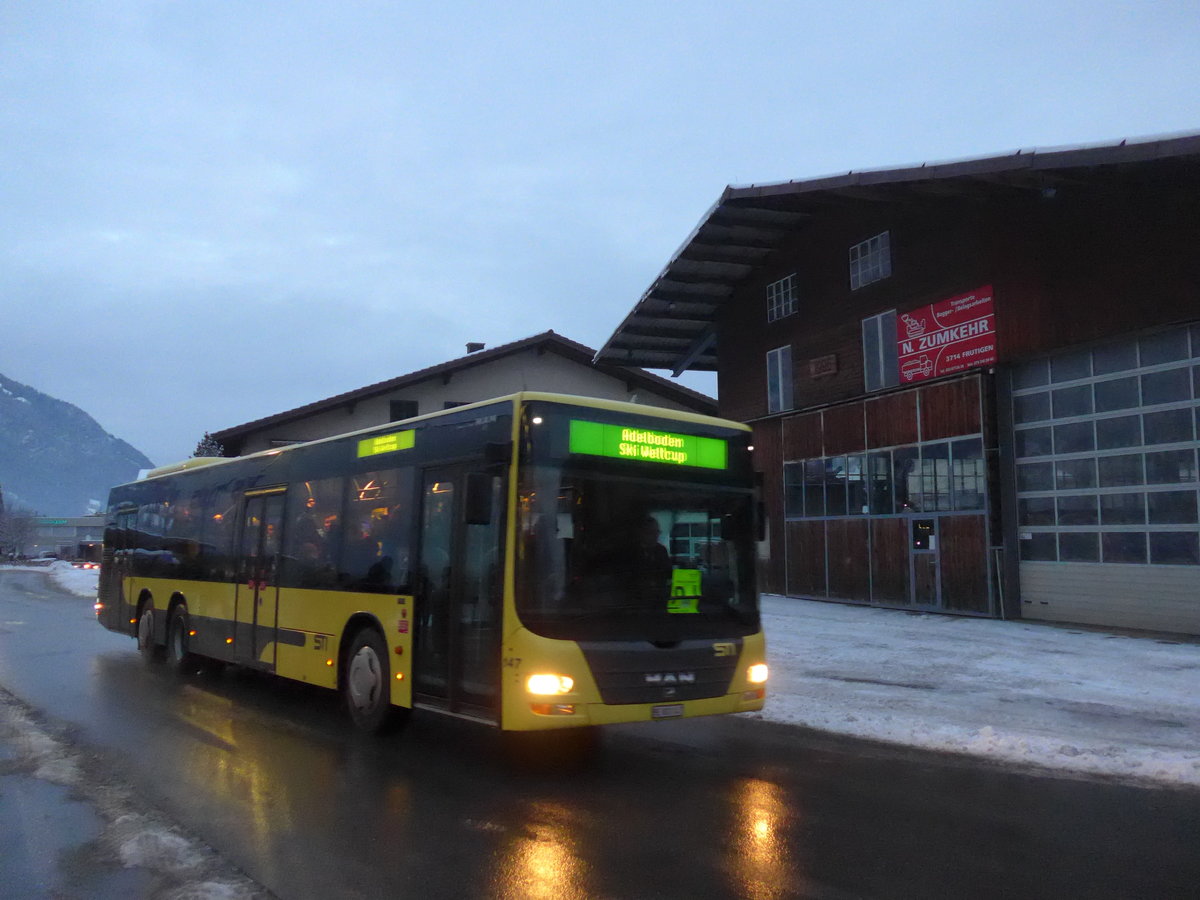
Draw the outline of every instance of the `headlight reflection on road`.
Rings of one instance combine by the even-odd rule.
[[[583,880],[583,866],[575,851],[568,831],[569,811],[558,804],[538,803],[531,811],[533,817],[544,821],[530,823],[525,830],[526,834],[516,839],[508,849],[497,874],[495,885],[498,897],[527,900],[584,900],[588,897]]]
[[[755,900],[768,900],[782,896],[796,887],[796,874],[792,869],[784,841],[783,828],[788,812],[786,800],[780,788],[773,783],[758,779],[748,779],[743,781],[735,797],[736,855],[732,868],[740,883],[740,895]]]

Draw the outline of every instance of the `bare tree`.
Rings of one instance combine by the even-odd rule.
[[[20,507],[0,509],[0,554],[7,558],[24,557],[26,548],[32,543],[36,535],[35,511]]]

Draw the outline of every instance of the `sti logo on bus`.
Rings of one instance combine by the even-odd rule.
[[[720,439],[649,430],[642,428],[578,420],[570,420],[569,453],[583,454],[631,460],[716,469],[727,469],[727,441]]]

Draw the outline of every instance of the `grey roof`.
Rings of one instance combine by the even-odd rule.
[[[249,433],[263,428],[287,423],[371,397],[391,392],[440,375],[444,376],[531,349],[541,352],[551,352],[608,375],[649,390],[702,414],[716,415],[717,402],[711,397],[639,368],[614,363],[593,361],[597,351],[549,330],[533,336],[473,353],[384,381],[363,387],[243,424],[212,432],[212,437],[223,444],[242,438]]]
[[[717,367],[715,321],[718,308],[761,267],[783,242],[805,228],[816,226],[832,208],[943,197],[1001,197],[1117,178],[1138,184],[1140,178],[1169,178],[1188,168],[1194,180],[1200,158],[1200,133],[1096,146],[1019,151],[998,156],[887,169],[857,171],[807,180],[727,187],[597,354],[596,361],[672,370],[676,375],[687,369],[714,371]]]

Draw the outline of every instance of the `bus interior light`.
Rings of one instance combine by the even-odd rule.
[[[753,684],[764,684],[768,679],[768,668],[766,664],[761,663],[750,666],[747,672],[749,682]]]
[[[551,695],[568,693],[574,688],[574,680],[568,676],[553,674],[534,674],[529,677],[526,684],[528,692],[535,695]]]

